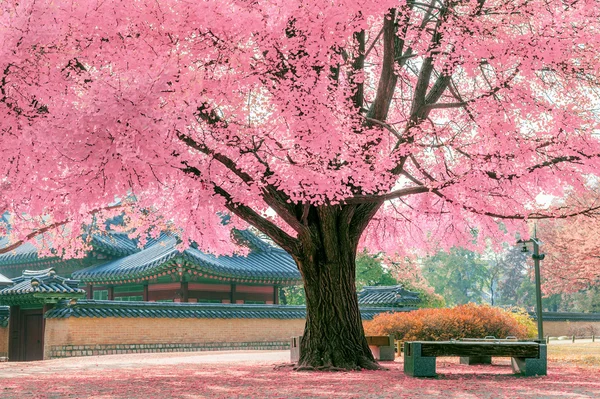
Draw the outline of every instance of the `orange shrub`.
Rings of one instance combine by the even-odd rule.
[[[514,317],[510,311],[486,305],[467,304],[449,308],[421,309],[409,312],[384,313],[375,316],[373,320],[365,323],[365,331],[367,335],[395,335],[396,339],[406,341],[418,340],[429,341],[440,341],[463,338],[483,338],[487,336],[493,336],[497,338],[504,338],[512,336],[522,339],[531,337],[532,333],[531,329],[532,321]]]

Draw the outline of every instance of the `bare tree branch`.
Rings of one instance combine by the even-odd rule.
[[[352,197],[345,200],[344,203],[348,204],[369,203],[380,203],[389,200],[403,197],[416,194],[429,192],[431,190],[427,187],[420,185],[422,186],[412,187],[395,190],[385,194],[371,195],[357,195]]]
[[[253,225],[266,234],[279,245],[292,253],[296,253],[297,249],[298,241],[285,232],[279,227],[272,222],[263,217],[251,208],[247,206],[235,201],[230,193],[220,186],[211,182],[215,194],[220,196],[225,199],[225,205],[227,209],[242,219]],[[187,166],[185,172],[194,176],[197,178],[202,176],[200,170],[192,166]]]
[[[62,221],[53,223],[49,225],[34,231],[30,233],[24,238],[13,243],[3,248],[0,248],[0,254],[7,253],[14,250],[28,241],[36,237],[37,236],[58,228],[67,224],[72,221],[69,219],[67,219]],[[124,206],[120,204],[119,205],[109,206],[92,210],[89,214],[93,215],[103,211],[111,210],[121,208]]]

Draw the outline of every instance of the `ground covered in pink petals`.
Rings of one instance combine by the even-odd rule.
[[[101,363],[68,369],[61,368],[59,363],[45,362],[42,368],[16,363],[9,369],[5,363],[0,369],[0,398],[170,398],[396,398],[401,397],[416,398],[600,398],[600,369],[593,367],[581,367],[550,363],[548,377],[519,377],[512,374],[507,360],[501,359],[491,366],[471,366],[459,365],[457,359],[439,360],[438,364],[439,378],[421,379],[407,377],[402,373],[402,362],[386,362],[387,371],[338,372],[334,373],[299,373],[285,367],[277,369],[270,363],[176,363],[167,365],[139,364],[110,366]]]

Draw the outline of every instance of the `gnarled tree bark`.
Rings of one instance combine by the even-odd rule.
[[[356,212],[357,207],[347,205],[342,207],[324,206],[310,208],[306,222],[309,229],[298,237],[301,243],[299,251],[293,254],[303,278],[306,296],[307,315],[303,339],[301,343],[300,354],[297,370],[331,370],[376,369],[380,368],[373,358],[365,337],[358,302],[355,285],[355,277],[356,273],[355,260],[359,235],[355,229],[362,218],[371,216]]]

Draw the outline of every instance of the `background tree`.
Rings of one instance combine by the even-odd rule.
[[[455,248],[449,253],[440,252],[434,256],[421,260],[424,279],[434,286],[435,292],[453,304],[462,304],[470,302],[484,302],[503,307],[514,306],[531,310],[535,310],[535,286],[532,263],[530,259],[531,254],[521,252],[521,247],[508,245],[496,252],[487,251],[484,255],[461,248]],[[547,293],[542,299],[544,311],[587,312],[596,312],[598,307],[598,286],[593,286],[574,292]],[[550,283],[543,281],[544,285]]]
[[[401,251],[436,246],[448,248],[471,240],[471,230],[479,230],[481,247],[485,237],[511,236],[523,226],[515,220],[568,216],[597,209],[581,208],[538,209],[535,199],[539,193],[562,196],[565,187],[585,191],[588,175],[599,170],[599,144],[592,134],[598,124],[597,105],[599,9],[597,1],[530,0],[332,1],[307,4],[303,0],[213,1],[75,2],[55,0],[1,2],[0,95],[1,209],[20,216],[10,233],[16,242],[53,229],[52,243],[68,256],[79,256],[87,243],[68,239],[81,236],[82,225],[107,217],[106,205],[129,194],[137,198],[132,208],[155,210],[184,231],[183,242],[195,241],[201,249],[221,253],[233,251],[228,229],[252,224],[293,256],[303,277],[308,305],[299,369],[377,368],[365,340],[355,292],[355,258],[361,239],[373,250]],[[157,233],[161,221],[131,211],[126,218],[135,231]],[[227,210],[234,217],[223,227],[219,213]],[[504,219],[505,230],[498,229],[497,219]]]
[[[368,253],[366,249],[357,255],[356,262],[356,288],[358,292],[365,286],[390,286],[397,285],[398,281],[393,277],[391,271],[383,265],[381,255],[373,255]]]
[[[358,292],[365,286],[388,286],[397,285],[400,283],[393,275],[391,270],[383,266],[381,255],[375,255],[369,254],[365,249],[357,255],[356,264],[356,276],[355,285]],[[306,303],[304,289],[302,286],[280,287],[280,295],[282,304],[297,305]],[[421,304],[418,306],[427,307],[440,307],[440,299],[428,292],[427,287],[421,288],[404,280],[401,284],[411,291],[418,292],[421,298]]]
[[[511,245],[503,252],[494,254],[492,259],[502,271],[502,275],[499,282],[498,289],[498,299],[497,304],[503,306],[518,306],[526,308],[535,305],[535,291],[526,290],[526,294],[523,293],[522,287],[526,280],[530,280],[528,272],[527,261],[528,257],[527,253],[523,253],[520,246]],[[532,285],[532,289],[536,288]]]
[[[439,252],[433,256],[423,259],[422,266],[424,279],[434,288],[435,292],[443,297],[448,305],[457,305],[471,302],[480,303],[488,302],[487,282],[490,274],[489,263],[483,260],[480,254],[463,248],[453,248],[448,252]]]
[[[572,293],[591,288],[600,284],[600,220],[596,218],[590,218],[581,216],[570,220],[540,223],[538,231],[543,244],[543,252],[547,255],[542,264],[542,269],[545,282],[543,286],[544,292],[548,294],[565,293]]]
[[[304,287],[300,285],[295,286],[281,287],[279,289],[280,303],[284,305],[305,305],[306,301]]]
[[[594,286],[589,289],[570,294],[562,294],[561,310],[566,309],[573,312],[596,313],[600,313],[600,286]]]

